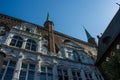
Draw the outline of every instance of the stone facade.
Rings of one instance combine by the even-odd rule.
[[[0,51],[5,53],[6,55],[2,68],[0,72],[0,79],[3,80],[104,80],[101,74],[97,68],[94,64],[95,63],[97,51],[96,46],[92,45],[88,43],[74,38],[58,32],[53,30],[54,24],[49,21],[48,21],[46,25],[46,22],[44,27],[21,20],[17,19],[1,14],[0,15],[0,27],[3,26],[7,27],[7,31],[6,31],[5,35],[0,36]]]

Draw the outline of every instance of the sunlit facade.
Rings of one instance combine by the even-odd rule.
[[[0,27],[2,26],[7,27],[7,30],[3,36],[0,36],[0,51],[5,53],[6,54],[6,58],[5,58],[3,63],[2,68],[0,71],[0,80],[104,80],[101,74],[98,69],[94,64],[96,59],[97,53],[96,45],[88,43],[61,33],[58,32],[53,30],[54,25],[52,21],[51,22],[48,15],[46,22],[45,20],[45,22],[44,26],[41,26],[24,21],[11,17],[1,14],[0,15]]]

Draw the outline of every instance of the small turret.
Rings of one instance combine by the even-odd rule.
[[[49,13],[48,12],[46,20],[44,24],[44,28],[46,28],[48,32],[48,51],[51,52],[55,53],[55,48],[54,35],[54,24],[50,19]]]
[[[54,23],[50,20],[50,16],[48,12],[47,17],[45,23],[44,22],[44,27],[47,29],[52,29],[53,31],[54,27]]]
[[[48,12],[47,16],[46,21],[50,21],[50,16]]]
[[[97,45],[96,40],[95,42],[95,38],[93,38],[90,34],[85,28],[86,27],[83,27],[85,31],[87,37],[88,43],[95,45]]]

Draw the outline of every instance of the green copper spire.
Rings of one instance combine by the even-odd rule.
[[[50,17],[48,12],[47,15],[46,21],[50,21]]]
[[[82,27],[84,28],[88,41],[91,37],[92,39],[92,37],[88,31],[86,30],[84,26]]]

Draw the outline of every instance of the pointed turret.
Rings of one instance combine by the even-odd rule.
[[[50,16],[48,12],[47,15],[46,21],[50,21]]]
[[[92,37],[89,32],[85,29],[85,27],[83,27],[84,29],[88,40],[91,38],[92,38]]]
[[[48,39],[48,51],[51,52],[55,53],[55,48],[54,35],[54,25],[52,21],[51,22],[49,13],[47,13],[47,17],[45,23],[44,24],[44,28],[47,30],[48,34],[47,33]]]
[[[88,43],[95,45],[97,45],[96,40],[95,42],[95,38],[93,38],[90,34],[85,28],[86,27],[83,27],[85,31],[87,37]]]
[[[45,23],[44,22],[44,27],[48,29],[51,28],[53,29],[54,27],[53,28],[54,24],[50,19],[50,17],[49,13],[47,13],[47,17]]]

